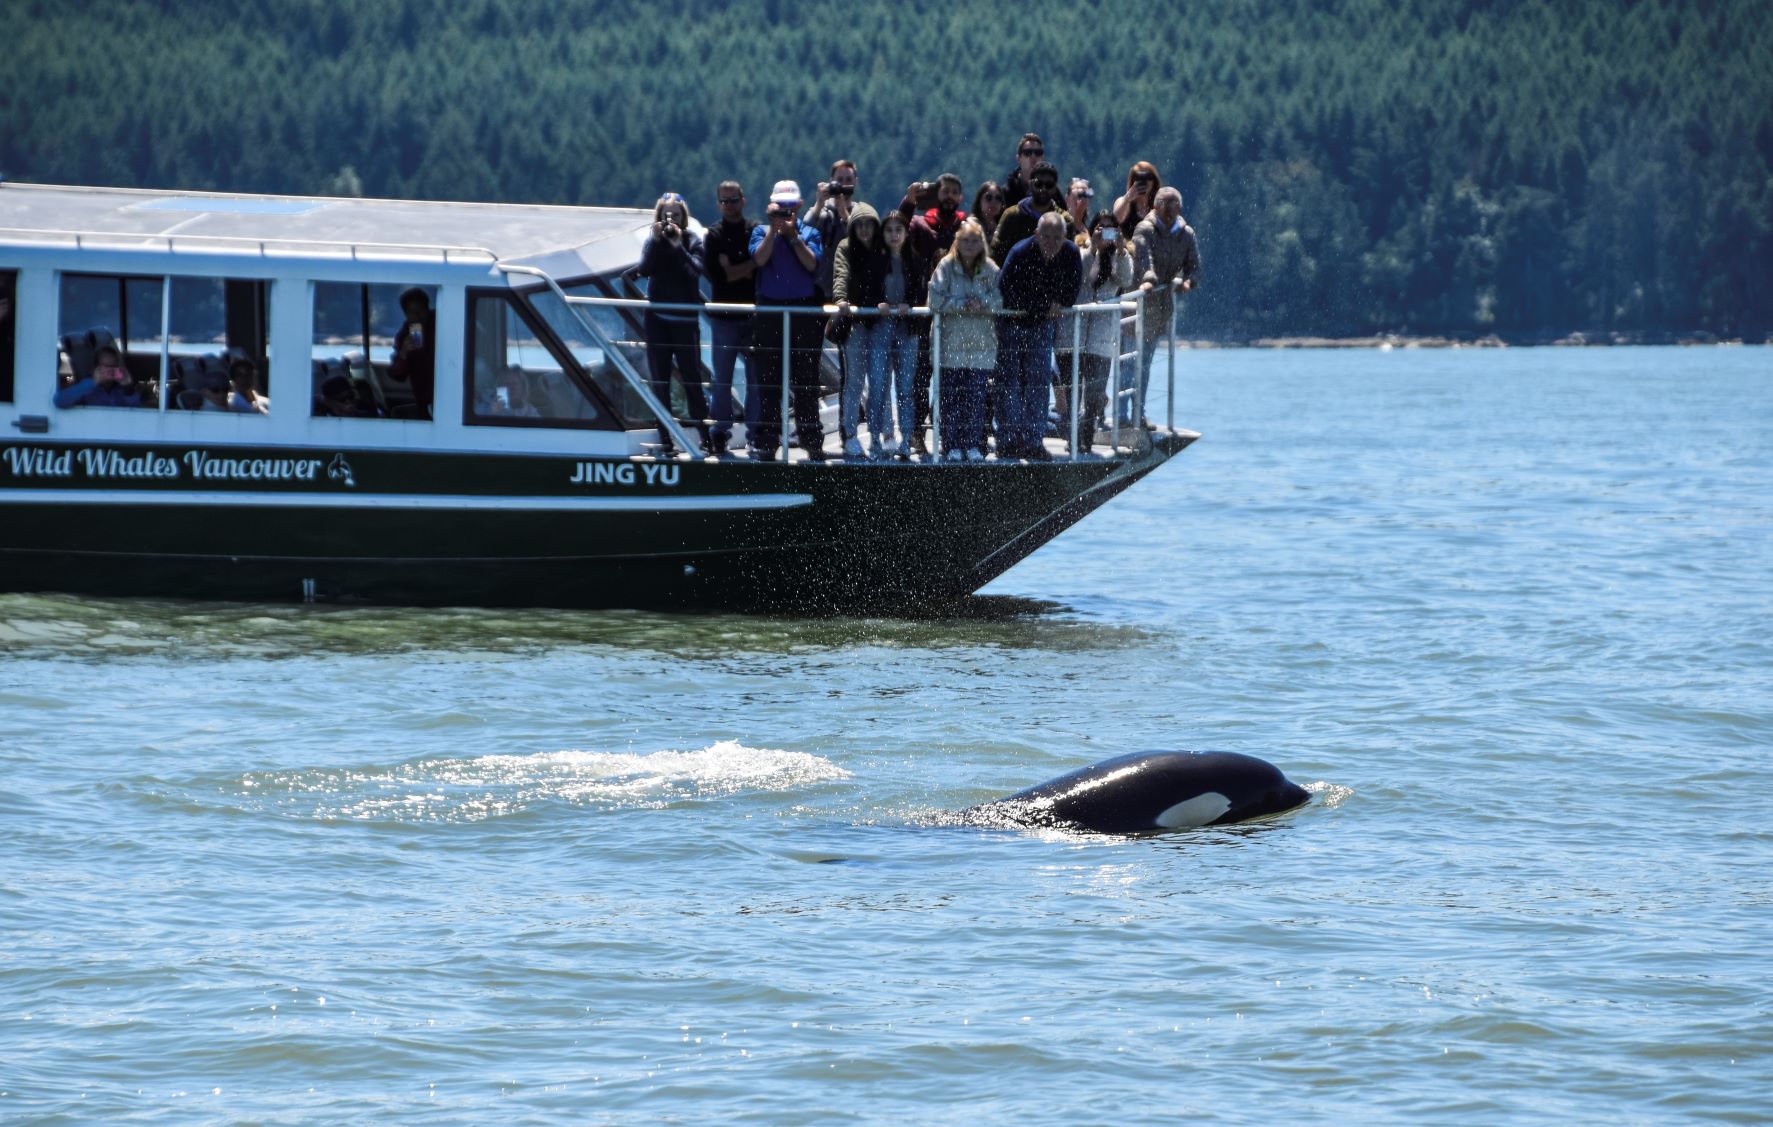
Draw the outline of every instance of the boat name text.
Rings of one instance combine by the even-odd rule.
[[[132,453],[103,448],[56,450],[9,446],[0,452],[0,460],[14,478],[64,478],[178,480],[185,477],[195,481],[320,481],[323,461],[314,459],[217,457],[201,450],[188,451],[178,458],[152,452]]]
[[[615,484],[631,486],[642,480],[647,485],[676,486],[680,480],[680,466],[668,464],[639,464],[627,462],[581,462],[575,463],[573,474],[569,478],[569,484]]]

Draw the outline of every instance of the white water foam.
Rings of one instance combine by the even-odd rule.
[[[549,801],[624,808],[642,808],[749,792],[781,792],[850,776],[830,760],[808,753],[751,747],[728,739],[697,750],[620,753],[568,750],[521,755],[489,755],[466,759],[423,759],[384,768],[304,770],[250,774],[241,780],[245,793],[289,812],[309,812],[323,818],[468,821],[510,815]]]

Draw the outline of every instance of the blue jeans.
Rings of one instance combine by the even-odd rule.
[[[1042,447],[1053,362],[1053,322],[1044,318],[1031,323],[1006,316],[998,321],[999,342],[998,453],[1004,457],[1026,456]]]
[[[840,425],[843,437],[847,440],[856,437],[856,421],[865,393],[867,401],[867,419],[873,443],[885,441],[881,426],[891,422],[886,416],[886,390],[884,382],[875,375],[876,362],[875,353],[882,326],[876,318],[853,318],[851,333],[844,345],[845,367],[844,382],[841,400]]]
[[[889,374],[896,393],[899,438],[908,445],[918,430],[918,411],[916,389],[917,356],[919,341],[908,318],[890,317],[883,319],[877,330],[874,363],[870,374],[871,386],[876,384],[884,390],[889,384]],[[884,442],[893,433],[882,402],[881,425],[876,431]],[[872,409],[870,415],[871,428],[875,427]]]
[[[730,318],[710,315],[709,322],[712,348],[711,365],[711,416],[714,421],[713,432],[723,436],[730,435],[734,416],[732,387],[737,361],[742,357],[744,361],[746,386],[744,421],[748,427],[755,425],[759,405],[752,358],[748,350],[751,333],[750,319],[746,316]]]
[[[987,383],[991,373],[989,369],[968,369],[944,367],[941,372],[940,387],[941,415],[941,450],[943,454],[955,449],[984,451],[985,404]]]

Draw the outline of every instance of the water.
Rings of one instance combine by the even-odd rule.
[[[995,584],[964,619],[917,621],[259,607],[0,596],[0,1119],[8,1122],[541,1123],[885,1121],[1559,1123],[1767,1122],[1773,1114],[1773,836],[1766,764],[1773,724],[1773,353],[1761,348],[1476,352],[1203,352],[1184,355],[1183,418],[1206,439]],[[1269,757],[1316,794],[1312,806],[1263,824],[1129,840],[937,826],[937,815],[1126,749],[1220,747]]]

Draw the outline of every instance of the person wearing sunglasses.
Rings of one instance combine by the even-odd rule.
[[[1067,238],[1075,238],[1079,231],[1066,209],[1060,194],[1058,170],[1044,160],[1036,164],[1029,177],[1030,194],[1012,207],[1007,208],[999,221],[991,246],[992,259],[1001,266],[1005,264],[1009,252],[1017,243],[1035,235],[1040,218],[1049,211],[1060,214]]]
[[[704,272],[710,283],[711,301],[718,304],[754,304],[756,266],[747,248],[754,222],[744,215],[745,195],[739,182],[727,179],[718,186],[716,199],[720,210],[720,222],[707,231],[703,242]],[[734,414],[732,383],[738,361],[743,358],[746,376],[744,419],[748,432],[755,427],[761,405],[756,390],[757,381],[749,348],[751,316],[743,313],[710,313],[712,417],[709,451],[718,457],[727,455]]]
[[[1017,148],[1017,164],[1004,182],[1005,208],[1013,206],[1029,195],[1031,190],[1030,180],[1035,166],[1043,160],[1045,154],[1044,145],[1039,135],[1031,132],[1024,134]]]

